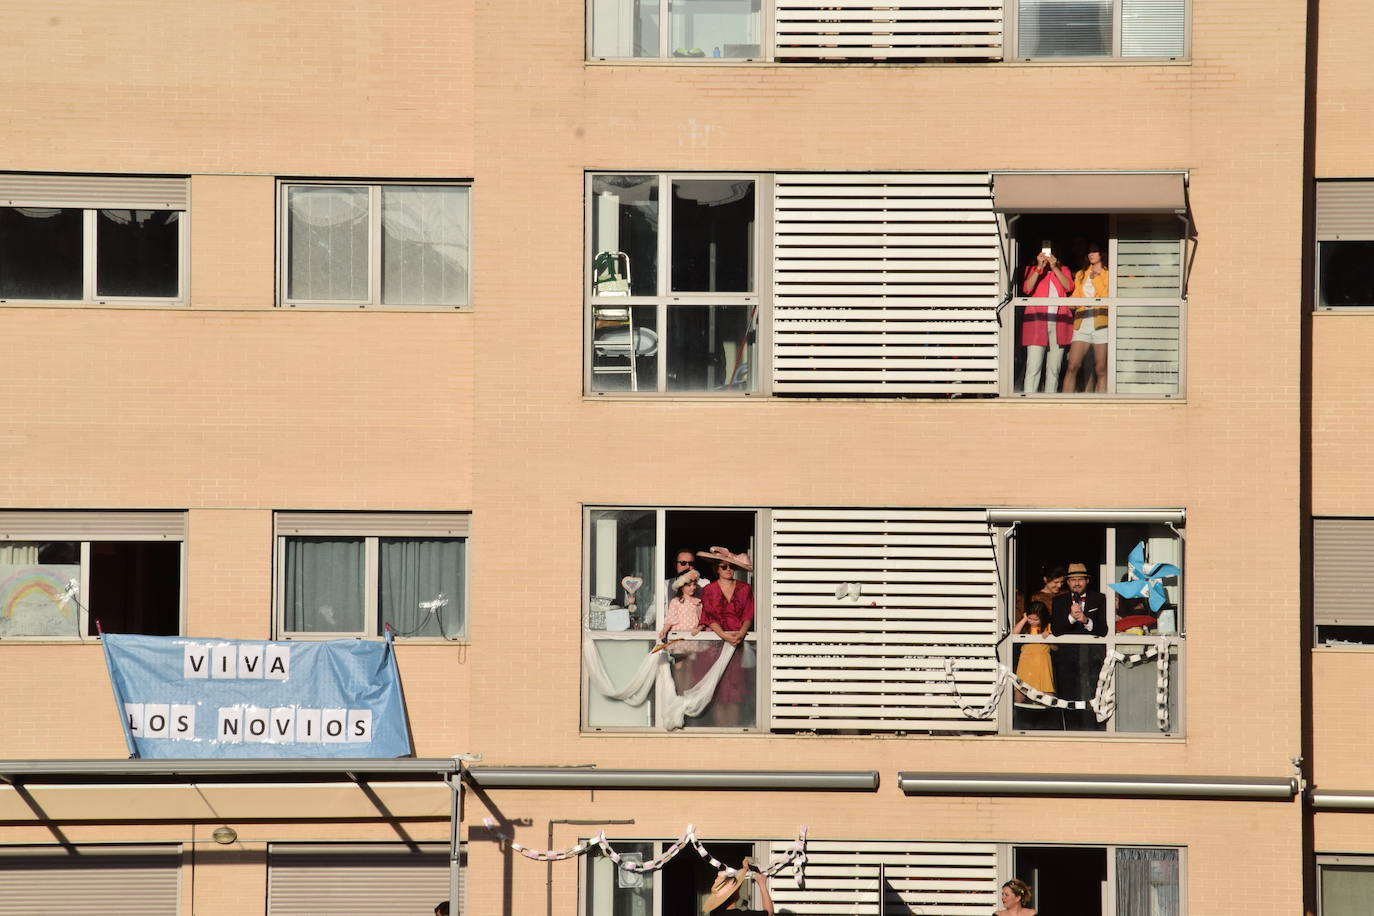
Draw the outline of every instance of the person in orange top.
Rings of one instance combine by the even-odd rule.
[[[1109,328],[1108,309],[1104,306],[1079,304],[1075,309],[1073,322],[1074,329],[1067,358],[1063,391],[1076,393],[1081,365],[1090,346],[1093,350],[1095,382],[1095,391],[1102,393],[1107,391],[1107,379]],[[1092,243],[1087,250],[1087,265],[1076,274],[1072,298],[1107,298],[1110,294],[1110,276],[1103,260],[1101,246]]]

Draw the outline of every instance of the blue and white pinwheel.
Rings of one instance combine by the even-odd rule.
[[[1148,597],[1151,612],[1157,612],[1167,599],[1163,579],[1180,575],[1180,569],[1172,564],[1162,563],[1146,567],[1144,553],[1144,542],[1140,542],[1131,551],[1128,558],[1129,567],[1127,580],[1119,583],[1113,583],[1109,586],[1124,598]]]

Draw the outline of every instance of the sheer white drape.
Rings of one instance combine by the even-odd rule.
[[[286,543],[286,558],[283,620],[285,630],[293,632],[361,632],[364,626],[363,574],[364,544],[363,539],[289,538]]]
[[[0,543],[0,564],[14,566],[24,566],[36,564],[38,560],[38,544],[13,542],[11,543]]]
[[[618,687],[612,681],[595,647],[595,640],[583,638],[583,660],[591,686],[605,696],[623,701],[633,706],[642,705],[653,693],[661,713],[661,725],[670,730],[681,729],[687,717],[699,716],[710,703],[725,671],[736,650],[732,644],[724,643],[718,658],[702,677],[682,694],[677,693],[673,680],[669,652],[650,653],[626,682]]]
[[[430,305],[465,305],[468,300],[468,189],[463,187],[383,187],[382,192],[382,301],[389,304]]]
[[[380,613],[382,623],[390,623],[397,635],[454,638],[462,634],[464,621],[464,588],[463,577],[465,542],[460,539],[384,539],[380,540]],[[441,596],[449,603],[432,611],[419,607],[422,602],[433,602]]]
[[[1117,852],[1116,882],[1117,886],[1117,916],[1180,916],[1178,851],[1174,849],[1120,848]]]
[[[327,187],[299,186],[288,189],[288,299],[309,301],[364,300],[368,297],[369,188],[364,187]]]

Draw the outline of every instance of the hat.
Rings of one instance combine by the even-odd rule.
[[[752,571],[752,564],[747,553],[734,554],[722,547],[714,546],[707,551],[697,551],[697,556],[720,562],[728,563],[746,571]]]
[[[690,582],[695,582],[700,578],[700,574],[695,569],[691,569],[674,579],[670,586],[674,593]]]
[[[737,872],[733,875],[725,871],[718,873],[710,892],[703,904],[703,911],[708,915],[736,894],[746,879],[750,866],[750,859],[746,856]]]
[[[1085,565],[1080,562],[1074,562],[1069,564],[1065,574],[1066,578],[1077,575],[1081,575],[1086,577],[1090,575]]]

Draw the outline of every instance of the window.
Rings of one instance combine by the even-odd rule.
[[[430,916],[438,902],[450,898],[450,850],[448,844],[338,842],[334,843],[271,843],[267,855],[267,912],[273,916],[317,916],[321,913],[366,913],[370,916]],[[467,841],[461,843],[459,900],[466,899]],[[469,911],[454,903],[452,912]]]
[[[71,845],[57,845],[9,845],[0,847],[0,916],[29,916],[36,913],[63,913],[95,906],[106,916],[178,916],[183,910],[180,895],[183,848],[175,844],[143,845]]]
[[[97,624],[108,632],[177,636],[181,631],[185,516],[178,512],[0,512],[4,532],[0,539],[0,638],[80,639],[97,634]]]
[[[588,13],[587,55],[591,60],[654,60],[706,64],[745,60],[818,63],[933,61],[968,63],[1000,61],[1005,58],[1040,59],[1113,58],[1143,60],[1180,59],[1188,53],[1189,0],[1020,0],[1005,4],[1000,0],[963,0],[946,3],[900,0],[882,5],[820,6],[809,0],[591,0]]]
[[[1374,857],[1353,855],[1324,855],[1318,857],[1320,880],[1320,913],[1324,916],[1361,916],[1369,912],[1369,901],[1374,895]]]
[[[763,24],[760,0],[592,0],[590,50],[592,58],[664,58],[695,61],[760,58],[763,46]]]
[[[1021,396],[1073,394],[1168,398],[1183,392],[1185,305],[1187,269],[1185,250],[1189,229],[1185,180],[1182,173],[1002,173],[994,177],[994,208],[1004,215],[1012,318],[1004,328],[1004,392]],[[1084,201],[1096,201],[1100,210],[1079,209]]]
[[[759,297],[759,178],[748,176],[598,174],[589,176],[588,361],[589,391],[670,392],[741,394],[756,390]]]
[[[98,302],[151,301],[175,302],[185,297],[187,179],[20,174],[0,175],[0,271],[0,301]]]
[[[1182,850],[1175,848],[1133,847],[1017,846],[1013,849],[1014,875],[1038,891],[1033,905],[1042,912],[1105,913],[1117,916],[1182,916],[1181,870]]]
[[[469,264],[469,186],[456,184],[416,183],[353,184],[314,182],[283,182],[280,187],[281,211],[280,296],[284,305],[395,306],[462,307],[470,303]]]
[[[1374,549],[1374,518],[1313,518],[1313,595],[1317,645],[1334,647],[1374,645],[1374,600],[1367,588],[1368,559]]]
[[[805,888],[799,888],[788,868],[767,883],[778,913],[989,913],[1000,907],[1000,885],[1015,876],[1037,891],[1031,905],[1044,913],[1101,914],[1105,916],[1184,916],[1183,870],[1186,850],[1178,847],[1099,846],[1040,846],[985,842],[935,842],[904,840],[808,840]],[[621,871],[593,841],[591,851],[579,860],[583,916],[688,916],[699,912],[716,871],[689,846],[658,871],[648,873]],[[745,855],[760,865],[785,857],[792,841],[706,840],[701,841],[712,857],[737,868]],[[647,862],[668,849],[670,840],[607,838],[620,858]],[[741,899],[740,908],[758,907],[759,901],[751,882],[752,899]]]
[[[1357,308],[1374,308],[1374,179],[1318,181],[1316,185],[1317,288],[1316,305],[1322,309]]]
[[[757,512],[734,510],[625,508],[594,508],[587,511],[585,532],[584,661],[583,722],[588,729],[752,729],[759,725],[759,630],[765,615],[758,585]],[[734,600],[711,622],[703,612],[720,596],[722,579],[734,580]],[[697,587],[680,602],[672,602],[672,582],[691,569],[699,573]],[[722,564],[706,556],[721,547],[733,560]],[[742,625],[746,631],[736,646],[721,637],[738,632]],[[659,635],[670,625],[663,643]]]
[[[1176,59],[1186,56],[1188,9],[1188,0],[1016,0],[1017,56],[1021,58],[1071,58],[1094,57]]]
[[[999,510],[993,514],[1007,527],[1003,528],[1014,577],[1008,588],[1011,637],[1004,645],[1004,661],[1026,684],[1061,700],[1085,702],[1097,697],[1100,672],[1109,664],[1115,676],[1115,710],[1102,722],[1092,708],[1064,709],[1038,702],[1013,684],[1008,727],[1014,733],[1057,731],[1181,735],[1180,705],[1183,616],[1181,513],[1149,512],[1136,519],[1100,520],[1091,516],[1111,513],[1023,513]],[[1167,654],[1165,709],[1158,708],[1159,655],[1162,645]]]
[[[464,514],[384,513],[373,514],[281,512],[276,515],[277,555],[277,630],[281,638],[380,636],[387,625],[398,638],[462,639],[466,633],[468,516]]]

